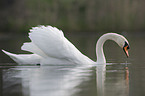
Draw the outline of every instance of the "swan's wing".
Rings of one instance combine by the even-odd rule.
[[[42,51],[40,51],[42,50],[38,48],[34,43],[30,42],[26,43],[25,42],[21,48],[23,50],[25,50],[39,55],[43,57],[47,57],[47,55]]]
[[[16,63],[21,64],[40,64],[40,60],[42,59],[39,55],[35,54],[15,54],[8,52],[4,50],[1,50],[16,62]]]
[[[41,56],[45,58],[47,56],[53,58],[64,59],[75,61],[73,60],[77,61],[77,59],[81,59],[82,55],[84,58],[84,55],[70,42],[65,38],[63,32],[60,30],[54,27],[49,26],[45,27],[46,26],[42,26],[38,27],[34,27],[30,30],[29,37],[30,38],[32,42],[30,43],[24,43],[23,47],[22,45],[22,50],[24,50],[32,52]]]

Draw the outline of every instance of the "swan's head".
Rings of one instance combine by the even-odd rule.
[[[117,34],[118,35],[114,37],[116,37],[115,40],[118,45],[122,48],[128,58],[129,56],[128,49],[130,49],[129,42],[128,41],[124,36]]]
[[[127,57],[129,57],[128,49],[130,49],[129,45],[125,40],[125,43],[123,47],[123,51],[124,51]]]

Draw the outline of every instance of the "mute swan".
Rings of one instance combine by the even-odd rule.
[[[129,44],[126,38],[121,35],[114,33],[108,33],[101,36],[97,42],[96,46],[96,50],[97,60],[96,62],[93,61],[89,58],[81,53],[69,40],[65,38],[63,32],[55,27],[49,26],[40,26],[38,27],[34,27],[31,29],[30,30],[29,37],[31,40],[31,42],[24,43],[21,49],[27,51],[34,53],[32,54],[16,54],[10,53],[4,50],[2,50],[3,52],[9,56],[16,62],[19,64],[59,64],[105,64],[106,62],[106,61],[103,50],[103,45],[106,40],[112,40],[116,42],[124,51],[127,57],[129,56],[128,52],[129,46]]]

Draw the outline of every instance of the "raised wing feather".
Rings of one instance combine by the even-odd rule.
[[[27,42],[29,43],[24,43],[22,47],[20,48],[23,50],[29,51],[36,54],[40,55],[42,57],[47,57],[47,55],[41,50],[33,43],[31,42]]]
[[[24,50],[32,52],[41,56],[45,58],[46,56],[48,57],[62,59],[66,59],[71,61],[75,60],[80,59],[81,56],[84,56],[76,47],[65,38],[63,33],[62,31],[57,29],[57,28],[49,26],[45,27],[46,26],[42,26],[38,27],[35,27],[30,30],[29,37],[30,38],[32,42],[30,43],[26,43],[22,46],[22,50]]]

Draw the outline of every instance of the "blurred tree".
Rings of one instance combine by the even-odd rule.
[[[70,31],[74,32],[74,31],[78,32],[78,31],[82,32],[87,31],[95,31],[100,32],[107,31],[145,31],[145,10],[144,12],[145,5],[145,1],[143,0],[112,0],[1,0],[0,3],[0,32],[18,32],[23,33],[28,31],[28,29],[34,26],[41,25],[51,25],[70,32]]]

